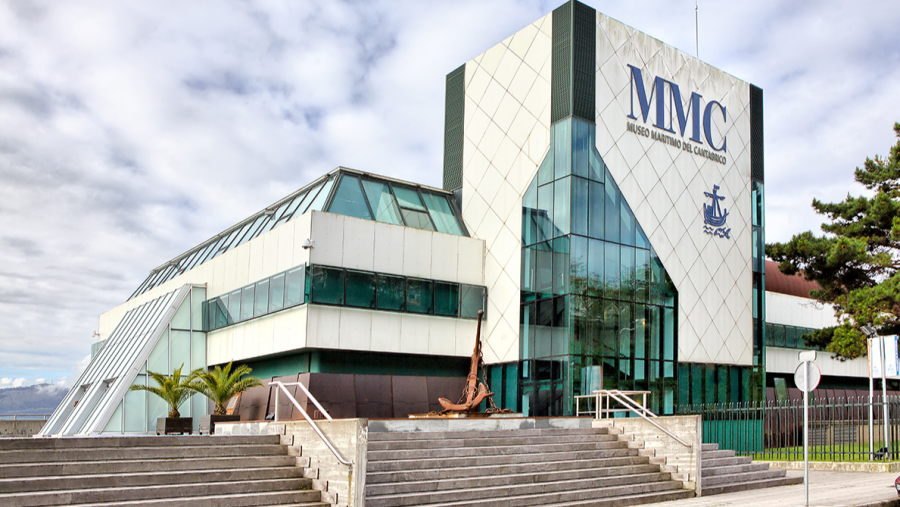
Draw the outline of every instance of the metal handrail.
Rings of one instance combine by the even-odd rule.
[[[286,385],[298,385],[307,396],[328,420],[332,420],[331,416],[325,410],[306,388],[300,383],[290,383],[286,384],[279,381],[274,381],[267,384],[271,387],[273,385],[277,387],[276,394],[275,422],[279,421],[278,415],[279,393],[283,390],[293,404],[299,411],[326,445],[335,457],[340,463],[351,467],[353,463],[343,458],[338,451],[313,420],[301,406],[294,396],[287,390]]]
[[[651,419],[657,416],[633,400],[624,395],[621,391],[615,390],[606,390],[602,391],[594,391],[600,396],[604,395],[617,401],[621,404],[629,408],[638,415],[672,438],[685,447],[692,447],[692,445],[685,442],[675,435]]]
[[[52,414],[0,414],[0,421],[47,421]]]

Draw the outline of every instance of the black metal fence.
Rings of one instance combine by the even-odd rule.
[[[821,400],[810,400],[809,423],[809,458],[814,461],[852,462],[900,459],[900,396],[888,396],[885,401],[879,396],[872,401],[872,430],[874,435],[870,446],[869,396]],[[701,405],[681,407],[680,413],[703,415],[703,443],[718,443],[720,448],[734,450],[739,454],[762,460],[803,460],[803,400]],[[887,425],[889,445],[885,443],[884,406],[888,409]]]

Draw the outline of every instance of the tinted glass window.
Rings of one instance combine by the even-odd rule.
[[[362,183],[366,195],[375,215],[375,220],[381,222],[399,225],[403,225],[397,205],[386,184],[371,181],[363,180]]]
[[[339,268],[334,268],[323,266],[313,266],[311,270],[311,302],[318,303],[341,305],[344,301],[344,271]]]
[[[427,213],[403,208],[400,209],[407,226],[415,228],[433,231],[435,230],[431,222]]]
[[[367,204],[360,185],[358,178],[345,174],[341,178],[340,182],[330,205],[328,211],[332,213],[366,219],[372,219],[372,215]]]
[[[433,307],[433,282],[429,280],[409,279],[407,285],[407,311],[414,313],[431,314]]]
[[[377,277],[377,308],[383,310],[404,311],[406,308],[406,281],[404,277],[379,274]]]
[[[415,209],[421,211],[426,211],[418,192],[414,189],[397,185],[392,185],[393,190],[398,202],[401,207]]]
[[[459,285],[454,283],[435,282],[434,287],[434,315],[457,317],[459,310]]]
[[[463,235],[458,221],[446,197],[423,192],[424,200],[436,227],[439,232],[458,235]]]
[[[285,290],[284,307],[289,307],[301,304],[305,301],[305,265],[290,271],[286,274],[285,283]]]
[[[348,270],[346,273],[346,306],[365,308],[374,308],[376,299],[376,273],[371,273]]]
[[[268,300],[269,307],[268,311],[273,312],[282,309],[284,305],[284,297],[285,277],[284,273],[271,278],[269,289],[269,302]]]

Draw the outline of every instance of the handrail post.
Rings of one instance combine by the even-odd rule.
[[[280,389],[281,386],[276,386],[275,399],[274,421],[277,422],[279,421],[278,409],[279,405]]]

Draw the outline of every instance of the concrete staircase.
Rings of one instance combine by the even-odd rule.
[[[219,436],[54,438],[0,439],[0,505],[7,507],[65,506],[142,506],[165,507],[186,505],[204,507],[286,506],[323,507],[330,505],[320,500],[320,492],[311,489],[312,480],[304,477],[304,469],[297,466],[297,458],[290,455],[277,434],[254,436]]]
[[[369,429],[367,458],[366,507],[419,506],[423,505],[478,506],[617,506],[633,505],[693,497],[693,491],[684,489],[681,481],[671,480],[670,473],[662,470],[657,460],[631,442],[620,439],[621,430],[614,428],[530,429],[477,431],[408,431],[374,432]]]
[[[702,495],[706,496],[755,489],[797,484],[802,484],[803,477],[787,477],[785,470],[770,470],[768,463],[753,463],[751,457],[737,457],[735,451],[729,450],[719,450],[718,444],[703,444],[701,454]]]

